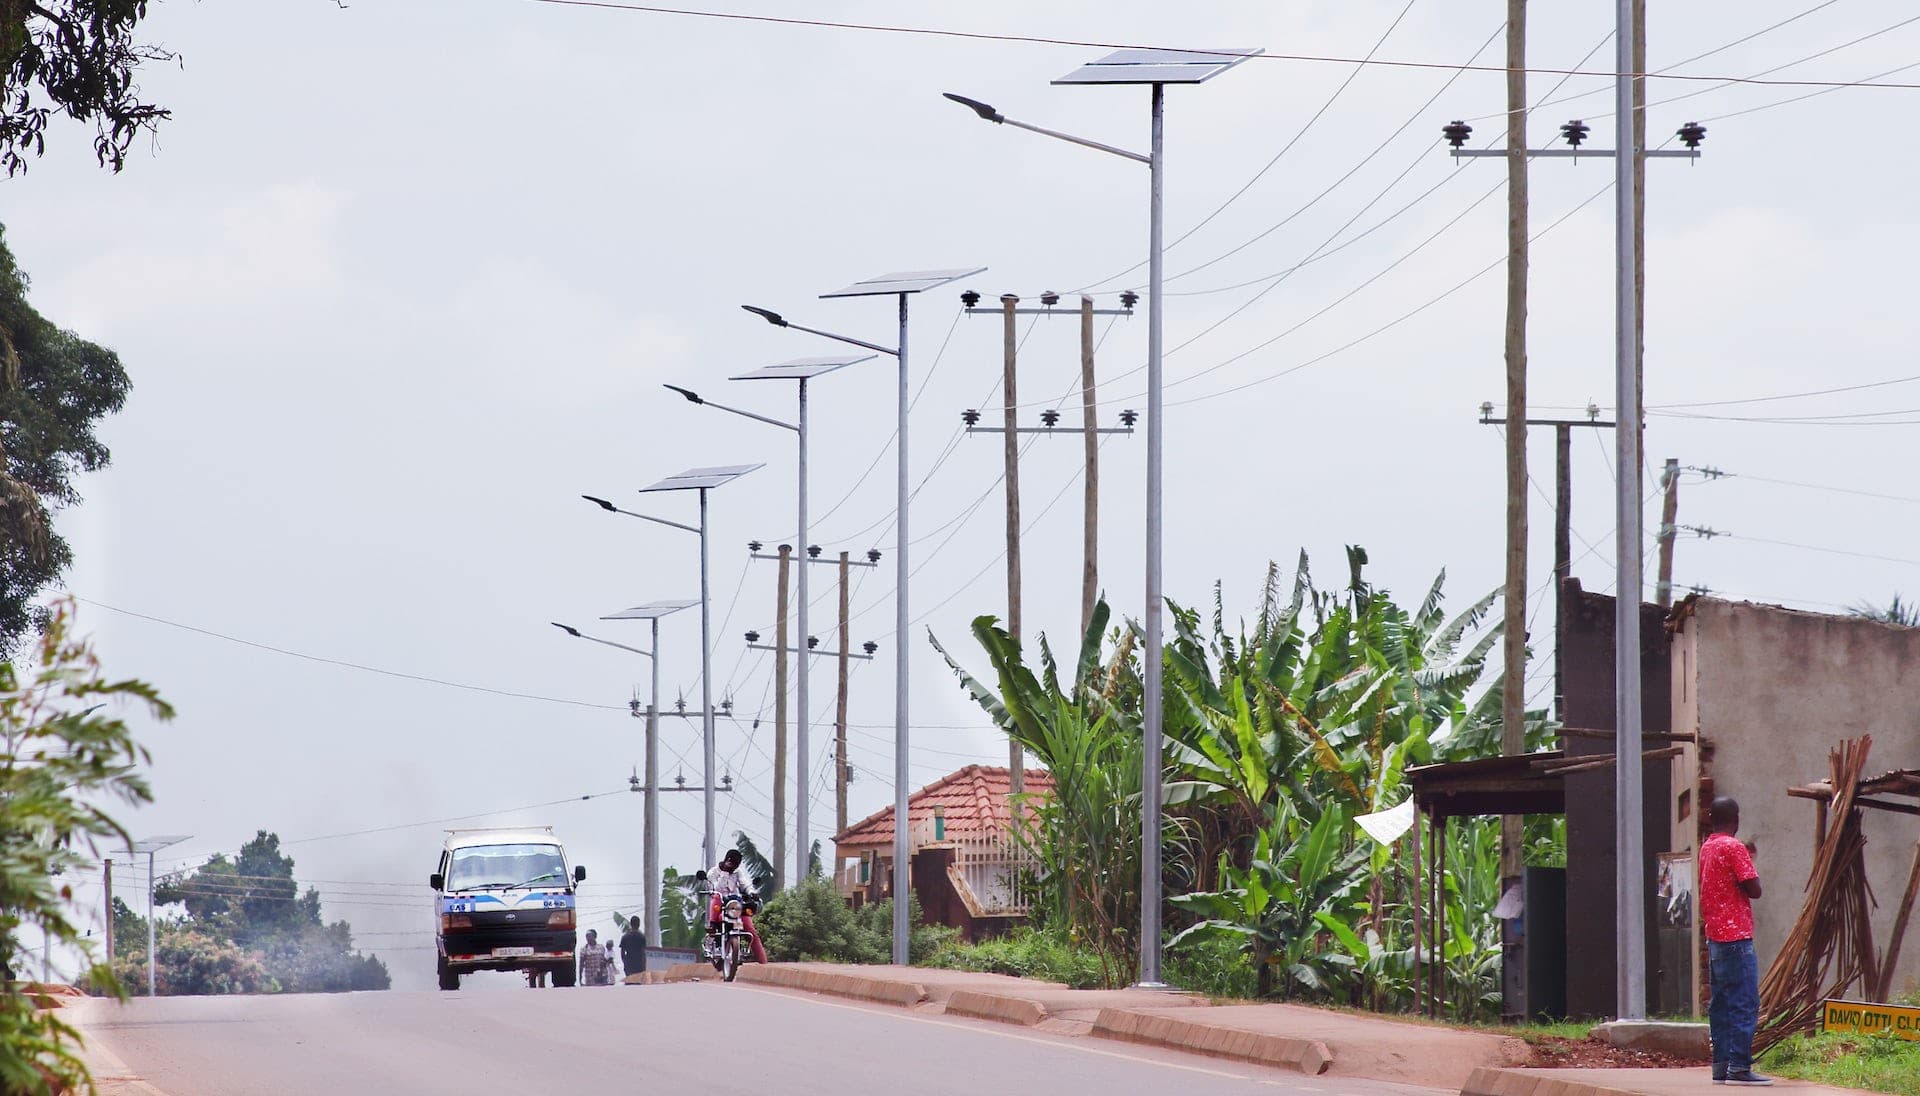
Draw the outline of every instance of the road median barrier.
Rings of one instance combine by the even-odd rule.
[[[966,990],[955,990],[945,1002],[945,1013],[1027,1026],[1037,1025],[1048,1017],[1047,1009],[1038,1002],[1024,998]]]
[[[929,994],[924,986],[915,982],[878,978],[838,971],[799,968],[777,963],[768,965],[752,964],[740,968],[739,979],[747,982],[865,1000],[911,1008],[926,1000]]]
[[[1334,1055],[1322,1041],[1226,1027],[1175,1016],[1104,1007],[1093,1022],[1092,1035],[1292,1069],[1311,1076],[1325,1073]],[[1485,1096],[1515,1096],[1511,1094],[1485,1094]]]

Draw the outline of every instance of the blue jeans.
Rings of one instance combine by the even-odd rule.
[[[1708,1012],[1714,1066],[1735,1074],[1751,1069],[1751,1048],[1758,1018],[1758,981],[1757,961],[1752,939],[1727,942],[1708,941],[1711,995]]]

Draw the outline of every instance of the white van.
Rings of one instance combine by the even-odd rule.
[[[439,987],[457,991],[462,973],[485,970],[514,971],[544,970],[550,973],[555,987],[575,984],[576,918],[575,887],[587,877],[584,866],[569,865],[564,848],[549,827],[507,830],[449,830],[429,885],[436,891],[436,937]]]

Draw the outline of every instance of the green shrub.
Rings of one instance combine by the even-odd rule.
[[[764,944],[772,961],[810,961],[884,965],[892,961],[892,901],[868,904],[857,911],[851,909],[832,882],[816,876],[775,896],[755,920]],[[909,908],[912,925],[909,938],[910,962],[922,962],[957,938],[958,931],[947,926],[925,924],[916,899]]]
[[[1232,939],[1217,937],[1191,937],[1166,953],[1163,973],[1169,985],[1214,997],[1252,1000],[1257,997],[1256,975],[1242,944]]]
[[[953,943],[933,955],[924,965],[952,969],[1003,974],[1065,984],[1074,988],[1112,988],[1114,981],[1099,956],[1055,933],[1022,927],[1005,936],[970,944]]]

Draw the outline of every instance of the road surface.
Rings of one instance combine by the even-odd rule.
[[[664,1092],[703,1096],[854,1096],[865,1093],[968,1096],[1022,1094],[1119,1096],[1144,1091],[1313,1096],[1437,1096],[1439,1090],[1329,1076],[1317,1077],[1089,1037],[1055,1036],[1027,1029],[737,984],[692,983],[480,993],[400,992],[82,1002],[72,1015],[87,1035],[102,1092],[110,1096],[337,1096],[341,1092],[418,1094],[539,1091]]]

